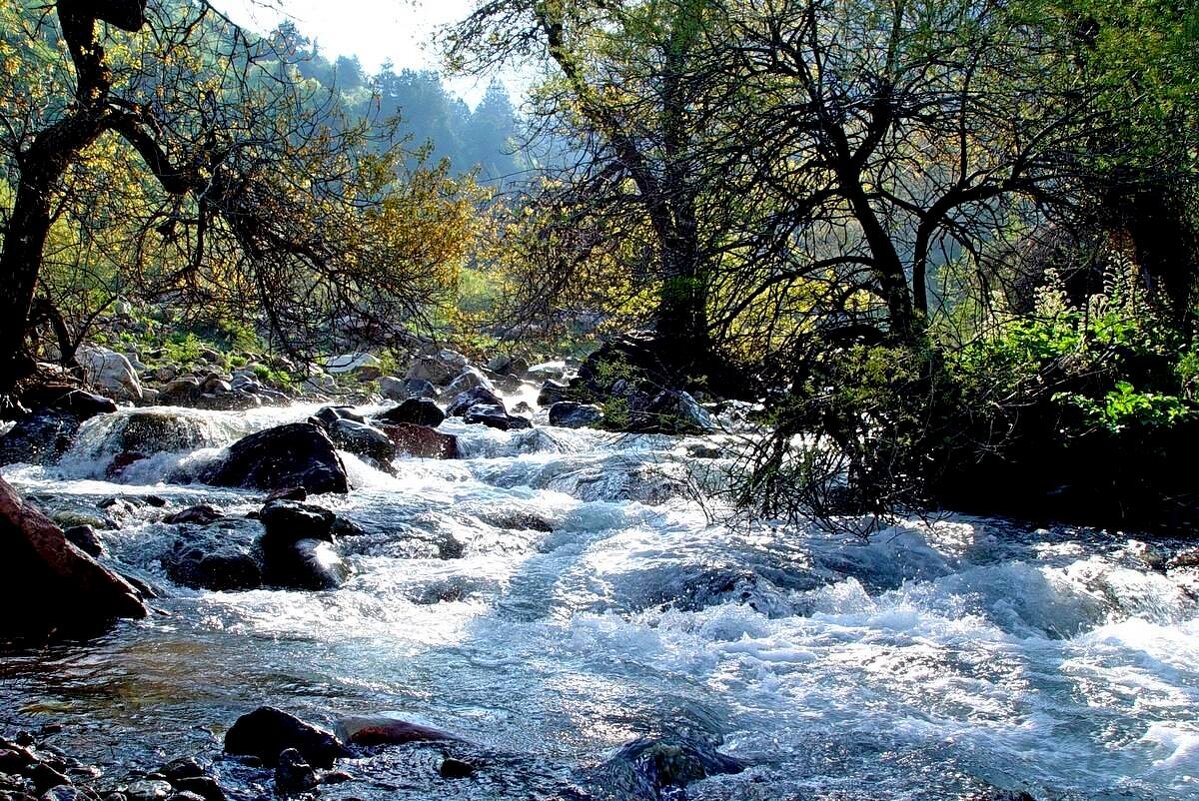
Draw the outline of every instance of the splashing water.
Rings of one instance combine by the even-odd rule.
[[[314,720],[385,710],[459,733],[483,754],[484,769],[469,782],[445,783],[435,776],[436,749],[423,745],[383,749],[353,765],[345,793],[361,799],[622,797],[586,785],[588,775],[623,744],[640,737],[683,734],[712,741],[751,766],[745,772],[695,782],[685,790],[691,799],[960,799],[994,788],[1028,792],[1038,799],[1183,799],[1199,797],[1199,629],[1192,573],[1158,567],[1178,544],[1063,530],[1032,530],[1004,520],[963,518],[901,525],[863,542],[784,527],[715,526],[685,487],[687,451],[677,438],[543,428],[505,433],[449,420],[442,429],[460,437],[461,461],[398,459],[391,477],[344,453],[354,490],[348,496],[318,498],[367,532],[342,544],[355,576],[334,592],[199,592],[170,585],[159,562],[181,534],[146,506],[101,535],[112,563],[163,588],[159,614],[85,645],[66,644],[0,659],[0,723],[14,726],[53,721],[67,725],[59,743],[119,774],[130,766],[152,767],[175,755],[216,752],[221,732],[237,715],[268,702]],[[24,492],[61,509],[92,511],[102,497],[158,494],[174,508],[203,500],[237,516],[258,507],[259,497],[242,491],[157,483],[168,473],[210,458],[244,433],[309,416],[315,406],[243,413],[151,410],[171,420],[141,438],[158,448],[111,482],[107,470],[129,436],[130,412],[89,420],[60,466],[8,468],[4,475]],[[251,794],[254,777],[231,764],[222,780]]]

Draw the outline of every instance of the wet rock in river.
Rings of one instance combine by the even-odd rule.
[[[103,552],[103,548],[101,540],[93,527],[89,525],[81,525],[65,529],[64,534],[68,541],[93,558],[99,558]]]
[[[266,500],[268,502],[275,500],[287,500],[303,502],[307,499],[308,493],[303,487],[287,487],[272,492],[267,495]]]
[[[488,377],[476,368],[468,366],[455,378],[447,388],[447,393],[451,396],[455,396],[463,392],[480,387],[494,392],[494,387]]]
[[[272,534],[268,532],[258,541],[262,556],[264,581],[271,586],[290,589],[317,590],[332,590],[340,586],[350,575],[349,567],[341,558],[331,543],[317,539],[293,539],[287,534]]]
[[[333,512],[320,506],[287,500],[272,500],[260,509],[259,518],[268,535],[285,540],[316,539],[333,542],[333,530],[337,517]]]
[[[129,801],[164,801],[174,793],[174,789],[168,781],[160,779],[143,779],[130,784],[124,789],[124,794]]]
[[[148,611],[132,586],[69,542],[61,529],[39,511],[24,503],[10,486],[0,478],[0,608],[21,611],[0,617],[0,628],[13,633],[42,633],[54,630],[92,631],[117,618],[144,618]]]
[[[439,394],[437,388],[429,381],[417,378],[400,379],[392,377],[384,377],[379,379],[380,393],[385,399],[396,401],[403,401],[408,399],[421,398],[429,399],[436,398]]]
[[[551,406],[549,412],[549,421],[551,425],[569,428],[578,428],[594,426],[601,422],[604,418],[604,411],[599,405],[584,404],[568,401],[558,401]]]
[[[537,401],[540,406],[551,406],[559,402],[567,399],[570,387],[567,383],[549,379],[544,382],[541,387],[538,396]]]
[[[176,411],[155,409],[135,411],[114,419],[112,429],[106,438],[106,451],[130,451],[148,454],[164,452],[190,451],[208,444],[207,432],[200,420]]]
[[[678,434],[701,434],[715,432],[718,428],[712,416],[687,392],[676,390],[664,390],[643,403],[631,403],[629,429],[633,431]]]
[[[259,557],[252,548],[232,543],[209,544],[179,543],[174,550],[163,559],[163,566],[171,580],[184,586],[215,591],[242,591],[259,588],[263,585],[263,567]]]
[[[381,425],[380,427],[396,446],[397,452],[402,454],[421,458],[454,459],[459,457],[458,441],[455,436],[440,432],[426,426],[405,423]]]
[[[274,766],[278,764],[280,753],[291,748],[295,748],[310,765],[322,768],[331,768],[335,759],[350,756],[351,752],[331,732],[303,721],[293,715],[273,707],[264,706],[240,717],[225,735],[224,749],[228,754],[257,756],[265,765]]]
[[[11,430],[0,438],[0,464],[20,463],[49,464],[56,462],[68,449],[81,424],[80,419],[72,413],[54,410],[46,410],[28,416],[18,421]]]
[[[394,745],[413,742],[424,742],[454,740],[461,739],[456,736],[443,730],[410,722],[393,716],[384,714],[371,716],[350,716],[341,718],[336,722],[335,729],[337,735],[343,742],[366,746],[373,745]]]
[[[465,415],[474,407],[479,405],[498,406],[503,410],[503,402],[495,393],[483,387],[476,387],[455,395],[446,410],[446,415],[450,417],[461,417]]]
[[[345,469],[330,438],[319,426],[309,423],[294,423],[265,430],[248,436],[234,443],[222,459],[202,472],[201,479],[213,485],[269,490],[300,486],[310,493],[338,492],[345,493],[349,490]]]
[[[475,771],[475,766],[468,762],[453,758],[446,758],[442,763],[439,770],[440,775],[444,778],[456,779],[457,778],[466,778],[472,775]]]
[[[224,517],[223,513],[208,504],[198,504],[167,516],[163,519],[164,523],[175,525],[184,524],[207,525]]]
[[[197,796],[203,801],[226,801],[226,795],[215,779],[206,775],[192,777],[180,778],[172,781],[173,786],[181,793],[188,793]]]
[[[715,775],[742,772],[746,766],[742,761],[719,753],[712,744],[686,737],[673,737],[660,739],[641,738],[625,745],[616,755],[597,770],[591,783],[603,789],[605,798],[631,798],[660,800],[680,798],[679,791],[696,781]]]
[[[206,772],[202,765],[193,757],[180,757],[169,762],[158,771],[169,781],[173,784],[182,779],[205,776]]]
[[[423,426],[436,427],[444,421],[446,415],[433,401],[423,398],[410,398],[397,406],[376,415],[376,420],[383,423],[394,424],[408,423]]]
[[[318,783],[315,771],[296,748],[289,748],[278,754],[278,763],[275,769],[275,781],[276,793],[283,796],[294,795],[306,792],[316,787]]]
[[[344,419],[359,423],[366,423],[365,418],[353,411],[353,407],[344,405],[336,406],[329,405],[321,408],[312,416],[326,428],[339,420]]]
[[[75,415],[82,421],[101,414],[116,412],[118,408],[114,401],[104,396],[76,389],[68,392],[61,397],[56,399],[49,405]]]
[[[328,426],[329,433],[334,443],[341,448],[371,461],[380,467],[390,471],[390,461],[395,458],[396,448],[390,438],[382,431],[372,426],[347,419],[338,419]]]

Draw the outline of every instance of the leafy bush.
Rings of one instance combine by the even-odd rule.
[[[899,509],[937,504],[1002,511],[1006,504],[1040,512],[1050,508],[1097,518],[1152,516],[1168,494],[1173,499],[1194,491],[1177,484],[1188,471],[1179,465],[1199,434],[1199,355],[1195,341],[1159,315],[1137,283],[1135,272],[1127,262],[1114,260],[1102,291],[1079,303],[1071,302],[1056,275],[1048,275],[1032,316],[997,320],[988,333],[955,350],[932,343],[922,351],[885,344],[827,348],[800,367],[800,376],[788,395],[775,399],[767,443],[755,450],[739,499],[776,515],[829,517],[839,513],[868,514],[883,520]]]

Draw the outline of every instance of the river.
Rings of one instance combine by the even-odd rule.
[[[715,743],[750,768],[693,783],[687,799],[964,799],[989,787],[1028,792],[1038,799],[1190,799],[1199,797],[1199,577],[1160,566],[1182,543],[966,517],[906,522],[862,540],[784,526],[719,524],[684,482],[689,467],[718,465],[705,448],[721,439],[632,436],[553,428],[503,432],[450,420],[441,427],[460,439],[461,460],[398,460],[392,477],[344,454],[354,488],[349,495],[316,498],[368,532],[343,543],[355,576],[335,592],[199,592],[171,585],[159,562],[182,532],[160,521],[163,509],[139,505],[102,536],[110,563],[163,589],[150,620],[123,623],[98,640],[0,656],[0,727],[61,723],[55,744],[117,776],[184,754],[217,756],[222,732],[240,714],[269,703],[314,721],[385,710],[462,735],[482,767],[471,780],[445,781],[436,774],[440,745],[394,746],[343,765],[356,779],[323,792],[328,798],[427,799],[624,798],[618,789],[588,786],[588,776],[621,745],[640,737],[683,734]],[[7,466],[3,477],[53,510],[96,516],[103,498],[161,496],[170,510],[205,501],[234,516],[259,508],[261,493],[159,483],[174,464],[206,459],[246,432],[308,416],[316,406],[246,412],[162,411],[189,421],[189,447],[135,464],[118,484],[102,479],[122,412],[89,420],[60,466]],[[224,784],[251,798],[268,785],[261,774],[230,761],[217,763]]]

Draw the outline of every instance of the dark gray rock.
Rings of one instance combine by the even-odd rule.
[[[567,399],[569,393],[570,387],[567,383],[550,379],[545,381],[542,385],[537,398],[538,405],[546,407]]]
[[[198,504],[167,516],[163,519],[164,523],[175,525],[186,524],[207,525],[224,517],[223,513],[208,504]]]
[[[184,586],[215,591],[244,591],[258,588],[263,585],[263,568],[260,557],[254,548],[243,544],[207,539],[201,542],[177,543],[175,549],[162,560],[164,569],[171,580]]]
[[[279,753],[275,773],[275,785],[277,794],[283,796],[297,795],[311,790],[317,786],[318,782],[315,771],[296,748],[289,748]]]
[[[601,422],[604,418],[603,409],[597,405],[582,404],[570,401],[558,401],[551,406],[549,412],[549,421],[551,425],[569,428],[578,428],[594,426]]]
[[[446,757],[443,761],[439,769],[439,773],[443,778],[452,779],[466,778],[472,775],[475,771],[475,766],[468,762],[450,757]]]
[[[299,502],[279,499],[268,502],[260,511],[259,518],[268,535],[285,540],[317,539],[329,542],[333,542],[333,530],[337,517],[333,512],[318,506]]]
[[[46,410],[28,416],[18,421],[10,431],[0,438],[0,464],[18,463],[45,464],[55,463],[69,447],[81,424],[80,418],[71,413],[57,410]]]
[[[382,467],[389,468],[391,460],[395,458],[396,450],[391,440],[383,431],[366,424],[347,419],[338,419],[329,426],[330,437],[339,447],[351,453],[367,458]]]
[[[402,424],[382,424],[381,428],[391,439],[400,454],[422,458],[455,459],[459,456],[457,437],[443,433],[426,426],[404,423]]]
[[[169,781],[173,784],[182,779],[206,776],[206,771],[195,758],[190,756],[175,759],[169,762],[158,771]]]
[[[54,407],[75,415],[82,421],[101,414],[116,412],[118,408],[117,404],[112,400],[100,395],[76,389],[53,402]]]
[[[389,424],[401,424],[406,423],[431,427],[436,427],[444,421],[446,415],[432,400],[421,398],[410,398],[397,406],[387,410],[375,416],[377,421]]]
[[[473,407],[478,405],[497,406],[503,411],[504,405],[501,399],[491,391],[483,387],[476,387],[470,390],[460,393],[455,396],[446,410],[446,415],[450,417],[462,417]]]
[[[353,421],[359,423],[366,423],[365,418],[353,411],[353,407],[344,406],[325,406],[316,412],[314,417],[327,427],[330,426],[338,420],[344,419]]]
[[[225,735],[224,749],[228,754],[257,756],[265,765],[274,766],[278,764],[280,754],[287,749],[295,748],[307,763],[316,767],[331,768],[335,759],[351,756],[351,752],[330,732],[305,722],[294,716],[276,708],[263,706],[239,718]]]
[[[171,781],[176,789],[182,792],[192,793],[198,796],[204,801],[226,801],[226,794],[215,779],[206,775],[180,778]]]
[[[63,532],[68,541],[92,557],[99,558],[103,553],[102,542],[93,527],[89,525],[79,525],[67,529]]]
[[[742,772],[747,766],[739,760],[719,753],[712,744],[685,737],[672,737],[660,739],[641,738],[622,747],[616,755],[597,770],[592,783],[603,788],[612,797],[645,799],[649,801],[663,801],[683,797],[679,792],[692,783],[714,775]]]
[[[268,585],[289,589],[312,590],[332,590],[340,586],[350,575],[349,567],[340,557],[331,543],[316,539],[290,540],[284,537],[267,534],[259,542],[262,555],[264,580]]]
[[[273,428],[250,435],[233,444],[219,462],[202,472],[201,480],[214,485],[270,490],[302,486],[307,492],[316,494],[327,492],[347,493],[348,481],[344,467],[329,436],[318,426],[308,423],[294,423]]]

